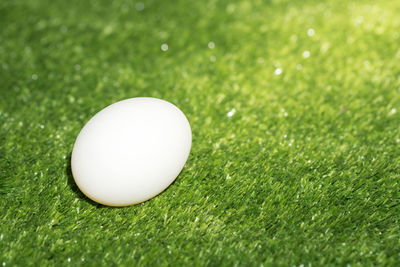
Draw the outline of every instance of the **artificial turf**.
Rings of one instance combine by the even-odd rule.
[[[400,266],[400,2],[396,0],[382,1],[287,1],[283,0],[191,1],[100,1],[1,0],[0,5],[0,263],[4,266],[50,265],[205,266],[320,266],[325,265],[356,266],[377,265]],[[119,100],[140,96],[150,96],[168,100],[183,110],[191,124],[193,135],[191,155],[182,173],[164,193],[142,204],[123,208],[112,208],[99,205],[87,199],[74,184],[70,169],[70,155],[75,138],[87,120],[102,108]]]

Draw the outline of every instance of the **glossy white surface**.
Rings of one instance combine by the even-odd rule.
[[[189,155],[191,146],[191,131],[189,123],[184,114],[174,105],[166,101],[154,98],[147,98],[143,97],[124,100],[111,105],[103,109],[88,121],[79,134],[74,145],[71,162],[72,171],[75,181],[82,192],[91,199],[102,204],[112,206],[125,206],[145,201],[159,194],[171,184],[181,171]]]

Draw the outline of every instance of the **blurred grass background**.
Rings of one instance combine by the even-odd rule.
[[[325,265],[358,266],[377,265],[396,266],[400,265],[400,119],[400,1],[312,1],[258,0],[214,1],[100,1],[1,0],[0,6],[0,263],[4,266],[59,265],[218,266],[318,266]],[[192,125],[193,141],[191,155],[184,170],[173,185],[158,197],[139,205],[126,208],[108,208],[91,202],[79,192],[71,177],[69,161],[74,140],[86,121],[105,106],[120,100],[139,96],[159,97],[172,102],[184,111]]]

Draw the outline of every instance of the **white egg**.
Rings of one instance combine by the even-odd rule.
[[[76,183],[82,192],[91,199],[102,204],[112,206],[125,206],[139,203],[147,200],[159,194],[171,184],[180,173],[186,162],[190,152],[192,138],[190,124],[181,110],[169,102],[154,98],[140,97],[120,101],[103,109],[88,121],[79,134],[73,148],[71,163],[72,172]]]

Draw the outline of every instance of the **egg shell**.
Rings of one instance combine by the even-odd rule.
[[[71,167],[74,179],[80,190],[88,197],[94,201],[109,206],[126,206],[143,202],[157,195],[167,188],[176,178],[184,167],[190,152],[192,138],[190,125],[186,117],[181,110],[169,102],[157,98],[139,97],[124,100],[111,105],[103,109],[90,119],[79,133],[73,148],[71,160]]]

